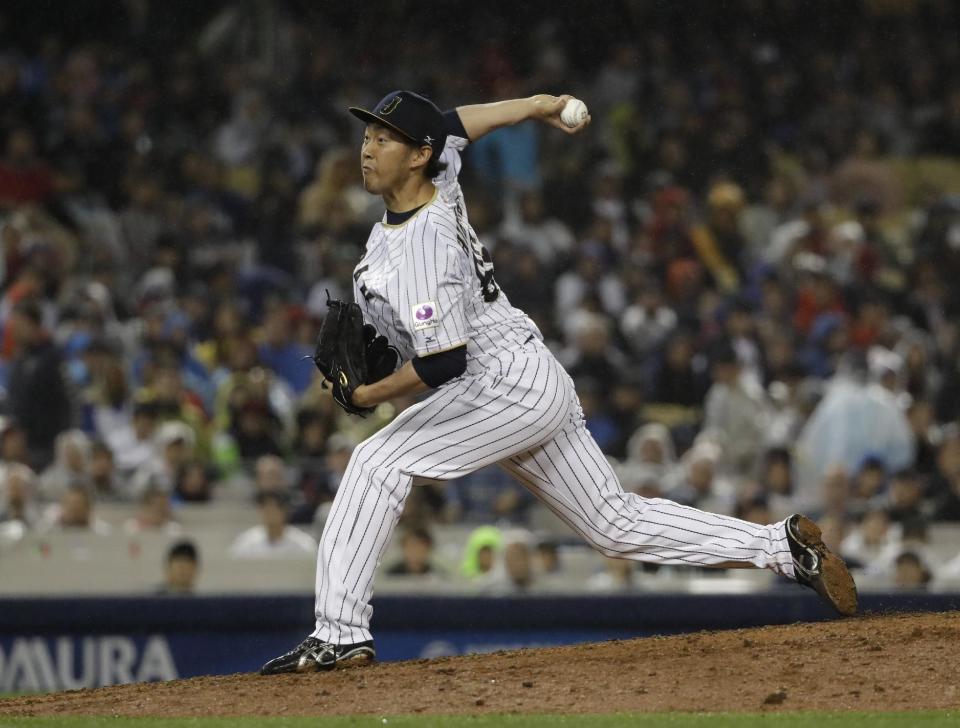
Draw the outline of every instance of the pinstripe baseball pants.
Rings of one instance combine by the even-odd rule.
[[[679,505],[664,499],[646,499],[622,489],[610,465],[587,430],[571,379],[540,340],[532,340],[519,351],[506,352],[498,367],[488,367],[484,373],[455,380],[424,401],[402,412],[392,423],[359,445],[354,451],[326,523],[319,547],[316,582],[316,637],[343,645],[369,640],[373,575],[390,541],[415,476],[448,480],[498,462],[595,548],[605,555],[657,563],[715,566],[737,562],[793,577],[792,559],[783,523],[764,526]]]

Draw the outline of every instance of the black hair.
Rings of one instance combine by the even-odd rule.
[[[187,558],[196,563],[199,561],[199,557],[197,547],[192,541],[186,540],[182,540],[173,544],[168,551],[167,558],[168,563],[177,558]]]
[[[425,178],[432,180],[448,168],[448,163],[441,161],[440,156],[438,156],[435,149],[431,147],[433,153],[423,169]],[[428,145],[423,145],[404,139],[403,141],[413,149],[418,149]]]
[[[25,298],[16,303],[13,308],[14,312],[28,319],[35,325],[41,325],[43,319],[41,306],[34,298]]]
[[[421,541],[432,547],[434,543],[433,538],[428,529],[423,526],[414,526],[407,529],[403,537],[404,541],[409,538],[413,538]]]
[[[448,168],[448,163],[443,161],[438,157],[431,156],[424,169],[424,173],[427,178],[431,180],[435,178]]]

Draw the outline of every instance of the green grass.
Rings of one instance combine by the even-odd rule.
[[[679,713],[587,715],[537,715],[419,716],[296,718],[126,718],[116,717],[12,718],[0,717],[0,728],[115,728],[128,725],[138,728],[251,728],[262,726],[273,728],[457,728],[463,726],[470,728],[552,728],[560,726],[595,728],[756,728],[939,728],[960,725],[960,711],[931,711],[927,712],[893,713],[844,712],[833,713],[703,714]]]

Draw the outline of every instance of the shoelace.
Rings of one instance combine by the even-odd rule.
[[[301,643],[284,655],[285,657],[304,653],[313,647],[314,643],[319,643],[318,639],[313,637],[309,637],[304,639]]]
[[[320,643],[304,653],[309,656],[317,662],[321,664],[325,663],[329,659],[336,660],[336,645],[329,643]]]
[[[819,575],[821,559],[818,553],[811,548],[807,547],[806,553],[801,557],[809,562],[806,564],[802,563],[801,558],[794,558],[794,564],[795,570],[799,570],[808,580],[813,578]]]
[[[792,525],[788,526],[791,532],[792,540],[803,549],[804,553],[793,557],[795,572],[806,581],[810,581],[817,577],[820,572],[822,559],[820,553],[815,547],[804,544],[800,541],[799,535]]]

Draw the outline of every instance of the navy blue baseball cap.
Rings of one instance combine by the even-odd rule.
[[[349,107],[350,113],[364,122],[381,124],[393,130],[414,144],[431,146],[433,153],[433,158],[438,160],[442,153],[447,135],[443,114],[435,104],[424,96],[406,90],[398,90],[388,94],[378,102],[372,111],[359,107]]]

